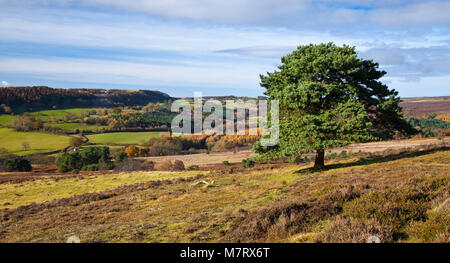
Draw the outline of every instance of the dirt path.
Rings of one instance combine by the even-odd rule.
[[[142,157],[136,159],[145,159],[157,162],[161,162],[167,160],[182,160],[186,167],[193,165],[198,165],[201,167],[222,164],[223,161],[227,161],[231,163],[239,163],[244,159],[251,157],[256,155],[250,150],[245,150],[234,153],[232,152],[224,152],[205,154],[207,153],[184,155],[158,156],[159,157]],[[350,152],[355,153],[359,151],[363,152],[372,153],[382,152],[388,150],[388,149],[395,150],[411,147],[416,147],[443,144],[449,145],[450,141],[450,137],[447,137],[442,140],[437,140],[436,138],[424,139],[395,140],[389,141],[365,143],[359,143],[333,149],[332,152],[339,153],[344,150],[350,153]],[[315,154],[313,153],[307,155],[312,156]]]

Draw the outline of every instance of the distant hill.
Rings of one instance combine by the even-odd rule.
[[[80,107],[103,107],[126,106],[142,106],[152,102],[165,102],[174,100],[169,95],[158,91],[148,90],[119,90],[115,89],[111,90],[99,89],[56,89],[45,86],[34,86],[30,87],[12,87],[0,88],[0,104],[4,104],[14,109],[21,108],[57,108]]]
[[[443,115],[450,116],[450,96],[440,96],[438,97],[419,97],[405,98],[401,98],[400,106],[402,107],[404,115],[407,117],[414,117],[421,118],[426,117],[432,114]]]

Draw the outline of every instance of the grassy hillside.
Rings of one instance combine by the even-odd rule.
[[[144,182],[169,179],[175,176],[186,178],[194,176],[194,172],[186,172],[182,174],[161,171],[149,174],[141,172],[111,174],[113,175],[96,175],[81,179],[76,177],[63,180],[44,179],[40,180],[23,182],[18,189],[16,184],[0,184],[0,200],[5,200],[10,204],[0,203],[0,209],[9,208],[13,208],[34,203],[40,203],[57,199],[70,197],[76,195],[92,192],[96,192],[108,190],[121,186],[134,184]]]
[[[5,104],[10,107],[17,113],[26,109],[50,109],[54,107],[61,108],[72,107],[70,108],[83,107],[105,107],[145,105],[150,102],[163,102],[173,100],[170,96],[162,92],[150,90],[120,90],[112,89],[108,90],[100,89],[56,89],[44,86],[35,86],[31,87],[8,87],[0,89],[0,104]]]
[[[30,115],[34,116],[42,120],[47,122],[51,120],[51,116],[55,116],[53,117],[57,119],[61,119],[67,114],[75,114],[77,115],[81,113],[86,114],[91,110],[93,110],[90,108],[70,108],[72,109],[67,109],[47,110],[42,110],[38,111],[30,112]]]
[[[0,128],[0,148],[4,148],[8,150],[8,152],[19,155],[23,155],[35,153],[41,153],[50,152],[62,149],[69,145],[69,137],[62,135],[49,134],[37,132],[18,132],[10,129],[4,128]],[[25,141],[28,143],[30,148],[25,150],[22,145]]]
[[[150,138],[155,137],[159,137],[161,132],[118,132],[116,133],[108,133],[89,135],[87,137],[90,142],[98,144],[139,144],[143,140],[147,142]]]
[[[449,240],[449,211],[450,151],[444,150],[431,152],[409,153],[393,156],[360,160],[352,159],[331,164],[328,170],[320,172],[311,171],[307,166],[286,165],[282,168],[266,166],[248,170],[234,170],[230,172],[189,172],[169,173],[163,178],[159,172],[149,172],[124,175],[103,175],[65,179],[54,182],[49,179],[2,185],[4,208],[28,204],[28,206],[0,211],[0,221],[2,225],[1,242],[65,241],[69,235],[78,235],[83,242],[207,242],[240,241],[283,242],[347,241],[362,242],[370,235],[377,234],[383,241],[442,242]],[[29,204],[62,197],[70,197],[43,204]],[[164,178],[172,180],[158,181]]]

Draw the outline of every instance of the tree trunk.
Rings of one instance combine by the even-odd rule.
[[[323,169],[325,167],[324,160],[325,151],[323,149],[321,150],[316,150],[316,154],[314,168]]]

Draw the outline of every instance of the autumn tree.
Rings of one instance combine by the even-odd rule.
[[[41,120],[31,116],[23,115],[25,116],[19,116],[14,119],[12,123],[12,127],[17,131],[32,131],[42,129],[43,125]]]
[[[140,150],[139,147],[138,147],[134,145],[132,145],[128,146],[125,150],[125,154],[126,153],[128,157],[138,157],[139,155]]]
[[[262,147],[259,143],[255,148],[256,152],[266,154],[276,154],[280,156],[298,155],[312,151],[316,151],[315,168],[324,168],[324,155],[326,149],[343,146],[352,143],[391,137],[398,133],[408,133],[412,128],[403,120],[397,91],[389,88],[379,80],[386,72],[378,69],[378,63],[358,58],[355,47],[345,46],[339,47],[332,43],[325,44],[300,46],[293,52],[283,57],[278,71],[261,76],[261,86],[266,89],[265,94],[272,100],[278,100],[280,108],[280,135],[279,144],[274,147]]]

